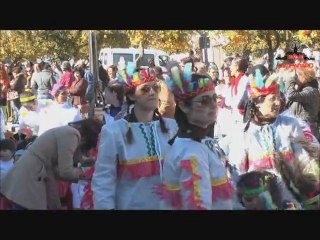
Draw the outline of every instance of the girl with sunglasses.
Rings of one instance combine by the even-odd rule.
[[[209,76],[192,73],[192,65],[189,63],[185,65],[183,72],[176,66],[171,66],[166,82],[169,88],[174,94],[176,103],[175,116],[179,129],[175,138],[170,141],[172,147],[164,163],[164,184],[155,189],[160,199],[164,199],[164,207],[167,209],[186,210],[217,209],[232,209],[232,199],[233,187],[227,176],[223,160],[221,159],[222,154],[217,147],[214,139],[206,136],[216,118],[217,104],[213,81]]]
[[[128,63],[127,70],[119,70],[119,79],[125,83],[125,93],[127,98],[128,110],[128,114],[123,118],[106,125],[102,129],[97,159],[93,176],[92,183],[94,209],[117,209],[121,210],[132,209],[151,209],[155,210],[160,208],[160,200],[153,192],[153,188],[162,182],[162,165],[169,147],[168,141],[173,137],[177,129],[176,122],[171,119],[162,118],[157,109],[159,98],[160,87],[153,71],[147,70],[137,71],[136,66],[132,63]],[[129,111],[132,103],[135,106]]]

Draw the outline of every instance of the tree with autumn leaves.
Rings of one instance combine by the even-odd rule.
[[[34,60],[37,58],[49,57],[53,59],[87,58],[89,54],[88,51],[88,31],[82,30],[20,30],[8,31],[0,31],[0,59],[8,58],[14,61],[24,59]],[[154,48],[163,50],[169,53],[185,52],[189,50],[191,46],[191,41],[192,31],[168,30],[166,31],[158,30],[96,30],[98,50],[103,47],[120,47],[124,48],[131,47],[137,47],[142,42],[145,48]]]
[[[248,55],[250,54],[254,57],[260,57],[264,55],[264,54],[268,54],[269,58],[269,68],[272,69],[273,65],[273,60],[274,56],[273,54],[279,47],[288,51],[289,44],[291,39],[297,39],[303,44],[305,44],[314,50],[320,50],[319,40],[320,41],[320,30],[227,30],[225,31],[220,31],[217,33],[223,36],[229,40],[228,44],[223,47],[227,55],[233,55],[237,53],[240,55]]]
[[[88,58],[88,37],[89,31],[85,30],[16,30],[12,31],[6,30],[0,30],[0,59],[8,58],[14,61],[23,59],[34,60],[37,58],[49,57],[55,59]],[[296,38],[315,50],[319,50],[320,30],[216,30],[207,32],[212,41],[220,36],[228,40],[223,47],[227,55],[234,55],[237,53],[240,55],[251,55],[255,57],[260,57],[267,53],[271,62],[273,59],[273,52],[279,47],[286,49],[290,38]],[[193,47],[192,39],[195,35],[199,35],[199,31],[185,30],[96,30],[97,42],[98,49],[105,47],[120,48],[137,47],[141,42],[145,48],[151,48],[160,49],[170,54],[186,52]],[[272,61],[270,65],[272,68]]]

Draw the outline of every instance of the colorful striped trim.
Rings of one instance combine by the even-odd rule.
[[[225,177],[224,178],[218,179],[213,179],[211,180],[212,190],[212,200],[215,201],[219,199],[221,199],[228,200],[232,198],[232,195],[234,191],[234,189],[230,181]]]
[[[167,184],[163,184],[155,185],[153,188],[153,193],[157,195],[160,199],[164,201],[174,209],[176,210],[180,210],[182,205],[181,200],[181,196],[180,189],[178,184],[171,184],[165,183]]]
[[[275,168],[274,163],[274,158],[273,154],[265,154],[263,155],[258,155],[249,157],[249,169],[268,169]],[[286,151],[280,152],[281,157],[288,163],[292,163],[292,162],[294,159],[294,155],[291,149]]]
[[[184,181],[183,184],[184,188],[189,189],[191,192],[190,196],[186,200],[190,202],[190,209],[203,209],[201,206],[202,202],[200,192],[199,179],[200,181],[201,177],[199,174],[199,172],[197,164],[197,160],[195,157],[191,157],[190,160],[182,160],[181,163],[181,168],[186,169],[186,170],[191,172],[193,174],[192,175],[191,179]]]
[[[192,91],[187,91],[184,93],[182,93],[180,89],[175,89],[173,92],[174,95],[177,102],[184,102],[185,100],[193,98],[205,92],[209,91],[214,90],[214,84],[212,83],[208,83],[207,86],[200,88],[197,89]]]
[[[218,179],[212,179],[211,182],[212,186],[217,186],[221,185],[226,184],[228,180],[227,179],[225,176],[224,178]]]
[[[167,190],[170,191],[180,191],[180,187],[179,184],[171,184],[164,182],[164,184]]]
[[[160,175],[160,167],[159,162],[157,156],[152,156],[150,157],[140,158],[129,161],[119,161],[118,168],[118,175],[119,177],[124,176],[128,177],[130,179],[138,179],[144,177],[148,177]]]
[[[199,181],[201,178],[199,174],[199,172],[197,164],[197,159],[194,157],[191,158],[191,164],[192,172],[195,176],[199,176],[195,178],[194,179],[193,183],[194,187],[194,199],[195,203],[200,205],[201,203],[200,186]]]
[[[119,160],[119,164],[122,165],[130,165],[143,163],[155,161],[158,161],[158,158],[155,154],[154,156],[150,156],[146,157],[138,158],[130,160]]]

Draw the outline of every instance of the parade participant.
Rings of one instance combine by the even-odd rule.
[[[108,84],[108,85],[105,89],[105,99],[106,105],[104,109],[103,120],[105,124],[113,122],[115,117],[116,117],[123,108],[124,102],[124,84],[121,82],[117,80],[111,80]]]
[[[74,167],[74,163],[82,161],[82,153],[88,151],[96,146],[98,135],[102,125],[100,122],[92,119],[88,119],[72,123],[67,126],[59,127],[49,130],[36,139],[27,149],[23,156],[17,161],[12,169],[8,173],[5,179],[1,183],[1,193],[8,199],[13,202],[13,209],[36,209],[40,210],[51,209],[61,209],[61,204],[57,184],[57,180],[75,181],[84,178],[82,168]]]
[[[275,74],[268,77],[262,75],[258,68],[254,77],[252,76],[247,89],[249,96],[249,101],[246,106],[244,117],[246,124],[243,135],[238,136],[237,140],[232,141],[230,146],[229,159],[232,164],[235,164],[241,174],[251,171],[258,170],[266,170],[278,176],[278,183],[282,190],[283,201],[295,202],[292,192],[288,193],[295,180],[289,179],[290,186],[284,185],[283,172],[277,165],[281,166],[285,163],[297,172],[299,163],[303,164],[303,170],[312,175],[316,176],[316,168],[310,166],[315,164],[310,156],[303,148],[301,144],[298,144],[292,140],[297,137],[304,137],[303,129],[296,119],[285,115],[279,114],[281,107],[281,100],[279,86],[277,82],[278,76]],[[300,197],[306,199],[314,195],[315,191]],[[304,192],[302,188],[299,192]],[[295,203],[297,207],[298,203]]]
[[[219,150],[216,146],[216,142],[212,138],[206,137],[212,123],[216,120],[217,104],[213,81],[209,76],[196,73],[192,73],[192,63],[187,63],[184,67],[183,73],[177,66],[169,67],[170,71],[166,82],[169,88],[174,94],[176,103],[175,116],[179,129],[176,137],[172,140],[173,144],[164,164],[164,186],[160,189],[155,189],[156,191],[164,201],[166,209],[193,210],[208,209],[233,209],[233,204],[232,197],[233,191],[233,187],[227,176],[227,172]]]
[[[16,149],[16,145],[14,141],[10,139],[4,139],[0,141],[0,180],[2,181],[8,172],[13,166],[14,156]]]
[[[3,180],[9,171],[13,166],[14,162],[14,157],[16,149],[16,145],[14,141],[10,139],[4,139],[0,141],[0,182]],[[10,201],[0,194],[0,210],[8,210],[12,207]]]
[[[103,127],[101,134],[97,160],[92,181],[92,185],[94,205],[94,209],[153,209],[155,210],[160,208],[160,200],[153,192],[153,187],[162,182],[162,164],[169,147],[168,142],[176,132],[177,127],[175,121],[171,119],[162,118],[157,109],[159,98],[158,94],[160,90],[158,82],[155,77],[154,72],[146,70],[137,71],[135,64],[130,62],[126,70],[120,69],[121,80],[125,81],[128,110],[130,109],[130,105],[134,104],[134,108],[123,118]]]
[[[21,105],[22,105],[19,111],[19,128],[22,129],[27,128],[31,130],[33,135],[37,135],[38,134],[39,126],[39,120],[37,111],[37,107],[36,98],[31,91],[27,91],[22,93],[21,92],[20,99]]]
[[[53,88],[50,92],[54,100],[52,104],[47,107],[42,108],[39,112],[39,130],[38,134],[39,136],[46,131],[55,127],[65,126],[69,123],[81,120],[81,117],[78,110],[72,106],[67,102],[68,94],[67,88],[63,84],[58,83],[53,86]]]
[[[238,198],[241,204],[248,210],[278,210],[276,209],[285,210],[295,210],[296,208],[293,202],[286,201],[281,204],[280,199],[281,192],[277,184],[277,176],[267,171],[251,171],[240,176],[239,180],[237,184],[237,192]]]

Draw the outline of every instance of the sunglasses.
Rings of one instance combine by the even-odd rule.
[[[156,84],[151,86],[150,85],[146,85],[141,88],[140,90],[142,94],[146,94],[150,92],[150,91],[152,88],[155,93],[159,93],[161,89],[161,86],[158,84]]]
[[[201,103],[199,104],[202,106],[207,106],[215,104],[217,101],[217,97],[215,93],[213,96],[207,96],[209,95],[203,96],[202,96],[200,100],[195,100],[191,102]]]

